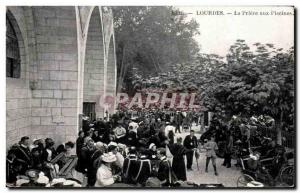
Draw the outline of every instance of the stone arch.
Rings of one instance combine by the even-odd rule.
[[[74,8],[76,9],[78,45],[81,45],[78,50],[79,55],[78,66],[79,73],[78,80],[78,113],[79,115],[83,113],[83,102],[94,102],[96,105],[96,109],[97,117],[101,117],[105,116],[106,109],[100,104],[101,96],[105,96],[108,94],[111,96],[115,96],[116,85],[114,85],[116,81],[115,52],[114,44],[113,21],[112,11],[108,7],[88,6],[79,6]],[[91,64],[97,64],[96,71],[92,71],[88,69]],[[93,28],[95,29],[95,21],[97,26],[97,33]],[[90,62],[96,59],[98,62]],[[80,117],[78,118],[80,129]],[[108,110],[111,113],[115,110]],[[95,46],[93,51],[91,48]]]
[[[87,27],[85,37],[86,38],[85,43],[85,47],[83,63],[84,67],[83,68],[84,73],[83,74],[83,103],[92,105],[92,102],[95,106],[95,112],[97,117],[104,117],[104,110],[99,103],[100,97],[104,94],[105,90],[104,85],[105,85],[104,74],[104,51],[103,32],[103,28],[101,15],[101,11],[100,7],[92,7],[92,11],[90,17],[88,22],[87,20]],[[86,108],[83,105],[83,114]]]

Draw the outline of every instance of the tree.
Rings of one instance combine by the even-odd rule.
[[[199,25],[195,20],[187,21],[185,20],[186,16],[184,15],[176,16],[172,15],[173,7],[165,7],[113,7],[114,17],[114,22],[116,42],[116,48],[118,72],[118,91],[122,86],[125,78],[127,79],[128,69],[137,68],[145,75],[162,72],[170,64],[186,61],[190,60],[199,50],[197,42],[192,38],[199,33],[198,29]]]
[[[277,140],[281,144],[281,130],[284,122],[293,125],[294,103],[294,48],[287,51],[275,48],[273,44],[262,44],[258,43],[254,44],[256,51],[251,51],[244,40],[238,40],[230,49],[227,59],[227,67],[221,70],[215,69],[212,84],[206,86],[205,94],[207,98],[212,98],[215,100],[205,101],[212,111],[225,111],[229,117],[235,114],[239,114],[246,117],[263,114],[269,115],[275,119],[277,134]]]
[[[218,55],[210,54],[200,54],[192,60],[188,62],[175,64],[169,72],[165,73],[160,73],[156,76],[152,76],[146,79],[141,76],[135,76],[133,83],[145,88],[163,88],[165,92],[197,92],[197,103],[206,109],[220,115],[220,118],[224,118],[228,120],[234,115],[238,115],[242,117],[249,118],[253,116],[266,115],[274,118],[278,143],[281,143],[281,131],[284,125],[294,125],[294,51],[293,47],[286,51],[271,44],[263,44],[257,43],[252,46],[252,50],[243,40],[237,40],[235,44],[230,47],[226,60]]]

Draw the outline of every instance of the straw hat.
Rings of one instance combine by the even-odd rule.
[[[112,141],[107,145],[110,146],[118,147],[117,143]]]
[[[115,155],[110,152],[111,153],[105,153],[101,156],[101,160],[104,162],[109,163],[113,162],[117,160]]]
[[[126,134],[126,129],[122,127],[118,127],[114,129],[115,136],[118,138],[124,137]]]
[[[100,149],[104,147],[105,147],[103,142],[100,142],[100,141],[95,144],[96,149]]]
[[[155,145],[156,144],[152,143],[149,145],[149,149],[153,149],[151,148],[155,146]]]

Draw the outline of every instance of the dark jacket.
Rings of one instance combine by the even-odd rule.
[[[137,160],[135,169],[137,172],[133,179],[135,182],[140,184],[145,185],[146,182],[149,177],[150,177],[151,173],[151,163],[149,159],[147,158],[142,156],[141,158]]]
[[[79,158],[81,150],[84,145],[84,138],[80,137],[78,137],[76,141],[76,154]]]
[[[17,145],[19,146],[14,146],[16,158],[17,159],[22,163],[22,167],[21,174],[25,174],[26,170],[32,166],[32,159],[30,151],[28,147],[27,148],[22,146],[23,145]]]
[[[127,183],[135,183],[134,178],[135,177],[136,177],[138,171],[137,168],[137,161],[138,159],[136,155],[134,154],[129,154],[124,160],[122,171],[122,177],[124,182]]]
[[[184,144],[183,142],[185,148],[190,149],[197,148],[198,144],[197,139],[194,135],[191,139],[191,136],[189,135],[187,135],[184,140]]]

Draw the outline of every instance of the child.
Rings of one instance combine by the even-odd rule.
[[[213,168],[214,166],[215,175],[218,176],[217,170],[216,167],[216,152],[214,151],[218,150],[218,147],[215,141],[215,139],[213,135],[209,140],[204,146],[205,149],[207,150],[206,155],[207,159],[206,157],[206,167],[205,172],[208,172],[208,167],[210,160],[212,160]]]

